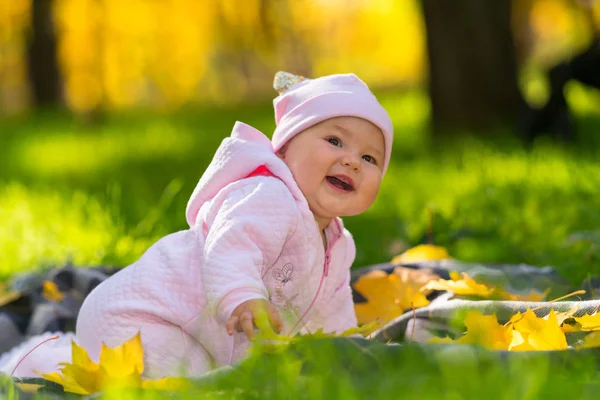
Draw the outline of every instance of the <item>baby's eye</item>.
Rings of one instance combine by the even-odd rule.
[[[375,158],[369,155],[363,155],[362,158],[366,161],[373,164],[376,164],[376,162]]]
[[[331,144],[335,146],[341,146],[341,142],[338,138],[334,137],[330,137],[326,140]]]

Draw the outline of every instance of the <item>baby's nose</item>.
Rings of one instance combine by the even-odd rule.
[[[360,157],[357,156],[353,154],[349,154],[342,158],[342,164],[349,167],[356,169],[360,168]]]

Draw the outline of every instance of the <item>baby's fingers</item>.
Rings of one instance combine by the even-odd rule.
[[[253,339],[254,333],[254,319],[252,313],[248,311],[247,311],[241,314],[240,321],[241,330],[245,333],[249,340]]]
[[[279,334],[281,331],[283,327],[283,323],[281,319],[281,317],[277,308],[272,304],[270,304],[269,309],[271,324],[275,332]]]
[[[231,316],[228,320],[226,324],[226,329],[229,336],[233,335],[234,331],[234,330],[238,329],[239,325],[239,317],[235,316]]]

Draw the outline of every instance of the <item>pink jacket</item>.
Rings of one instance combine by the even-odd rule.
[[[349,279],[349,269],[355,257],[354,241],[338,217],[326,229],[328,249],[324,250],[318,227],[305,199],[288,168],[273,152],[270,140],[255,128],[237,122],[230,137],[224,140],[189,200],[186,216],[191,229],[171,234],[159,240],[136,262],[120,271],[97,287],[85,301],[78,319],[76,333],[78,343],[88,349],[93,359],[98,357],[101,341],[111,347],[120,344],[141,330],[145,350],[146,376],[155,377],[183,373],[197,375],[215,367],[230,364],[242,358],[249,344],[242,332],[227,336],[225,322],[240,303],[253,298],[267,298],[281,311],[285,335],[310,332],[323,328],[325,332],[341,332],[356,325]]]

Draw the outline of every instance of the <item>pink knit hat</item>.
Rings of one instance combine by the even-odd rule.
[[[343,116],[349,116],[358,117],[369,121],[381,129],[384,137],[385,149],[385,157],[383,165],[383,173],[385,174],[390,160],[393,138],[393,125],[387,112],[379,103],[366,84],[353,74],[336,74],[313,79],[309,79],[284,72],[279,72],[275,75],[274,87],[280,94],[274,101],[276,128],[272,138],[273,147],[276,152],[287,142],[297,134],[318,123],[331,118]]]

